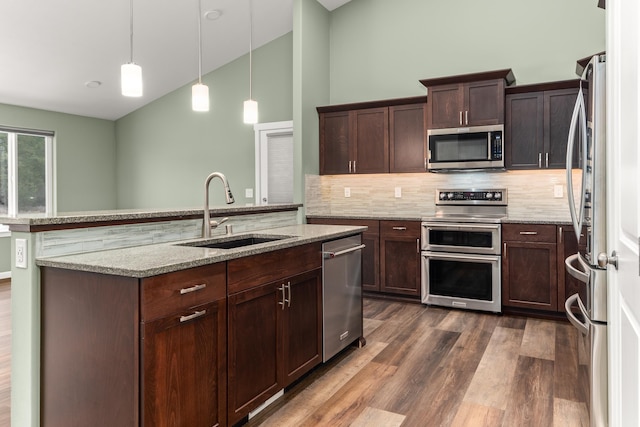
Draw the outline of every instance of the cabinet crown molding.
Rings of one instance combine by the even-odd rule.
[[[504,79],[507,85],[515,84],[515,78],[512,69],[504,69],[500,70],[482,72],[450,76],[418,80],[426,87],[463,83],[487,80]]]

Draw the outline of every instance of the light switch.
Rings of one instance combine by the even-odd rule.
[[[248,198],[253,198],[253,189],[251,188],[246,188],[245,191],[245,197]]]

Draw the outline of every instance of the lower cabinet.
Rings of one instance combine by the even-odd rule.
[[[420,229],[420,222],[414,221],[392,221],[382,220],[380,224],[380,248],[381,258],[380,269],[381,283],[380,290],[384,292],[410,296],[419,298],[421,294],[420,277]]]
[[[585,289],[584,285],[568,273],[564,264],[566,258],[585,248],[584,232],[579,243],[571,225],[527,224],[502,224],[503,252],[502,257],[502,302],[505,307],[525,308],[550,312],[565,312],[564,303],[568,297]]]
[[[558,307],[556,225],[519,224],[502,224],[503,251],[502,256],[502,305],[506,307],[515,307],[549,311],[556,311]]]
[[[332,218],[308,218],[306,223],[313,224],[342,225],[367,226],[368,230],[362,234],[362,241],[366,246],[363,251],[362,260],[363,291],[419,299],[421,294],[420,279],[420,222],[411,220],[407,221],[391,220],[367,220]]]
[[[41,426],[176,426],[205,427],[226,425],[226,347],[226,264],[222,263],[141,279],[44,267],[41,271],[42,306],[41,357]]]
[[[320,246],[309,245],[301,249],[293,248],[236,260],[229,261],[230,293],[228,297],[228,416],[230,425],[236,423],[280,390],[287,386],[321,362],[322,358],[322,283]],[[275,279],[279,275],[303,271],[310,267],[316,267],[310,271]],[[247,262],[253,265],[252,270],[246,271]],[[274,271],[270,266],[278,266],[280,273]]]

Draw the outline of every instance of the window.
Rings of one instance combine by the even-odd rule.
[[[0,215],[13,216],[20,214],[52,213],[52,149],[53,133],[0,127]]]

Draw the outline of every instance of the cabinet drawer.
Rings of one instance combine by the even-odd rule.
[[[380,232],[381,236],[390,237],[409,237],[416,238],[420,236],[420,221],[412,221],[384,220],[380,222]]]
[[[557,238],[556,235],[556,225],[532,224],[502,224],[502,241],[542,242],[555,243]]]
[[[231,260],[227,262],[228,293],[231,294],[264,284],[318,268],[322,267],[321,242],[309,244]]]
[[[215,301],[226,297],[226,263],[218,263],[210,265],[156,276],[142,280],[142,318],[146,321],[158,318],[202,304]]]

